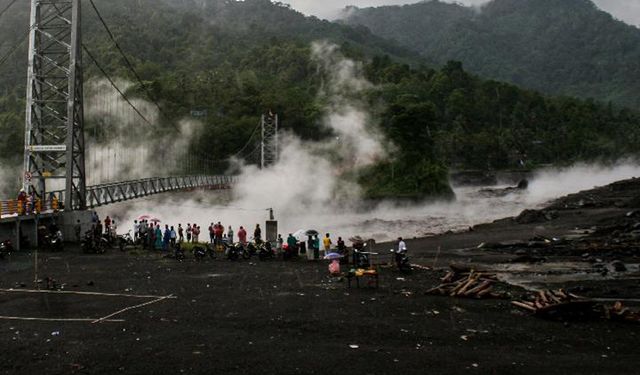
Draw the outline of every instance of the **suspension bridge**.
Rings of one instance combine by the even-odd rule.
[[[81,25],[82,14],[81,0],[31,0],[30,21],[28,33],[28,61],[22,191],[16,199],[0,201],[0,235],[11,233],[19,248],[21,233],[33,233],[42,219],[58,220],[71,234],[69,226],[79,220],[88,226],[92,208],[172,191],[202,189],[220,190],[232,188],[237,178],[232,175],[210,175],[206,173],[224,161],[212,160],[207,156],[187,152],[190,130],[173,124],[174,133],[164,137],[153,136],[157,122],[168,118],[147,84],[143,81],[101,14],[93,0],[88,1],[93,11],[136,84],[146,97],[140,98],[127,94],[131,83],[110,76],[89,47],[83,43]],[[233,156],[247,160],[253,159],[262,169],[274,163],[278,156],[278,116],[270,112],[263,115],[244,147]],[[99,79],[93,76],[85,85],[83,57],[88,57],[102,75]],[[16,1],[12,1],[2,12],[6,12]]]

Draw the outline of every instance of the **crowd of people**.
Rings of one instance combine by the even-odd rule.
[[[213,248],[222,250],[227,246],[237,244],[245,246],[251,241],[256,245],[264,242],[262,230],[259,224],[255,225],[252,238],[248,238],[248,233],[244,226],[238,226],[237,233],[231,225],[226,227],[220,222],[211,222],[206,230],[209,235],[208,240],[201,236],[202,230],[201,226],[195,223],[188,223],[184,227],[181,222],[175,226],[166,224],[162,226],[158,220],[140,219],[133,222],[133,241],[146,249],[168,252],[181,247],[183,243],[200,244],[207,243]],[[279,233],[273,244],[277,255],[285,259],[302,256],[310,260],[324,259],[329,254],[339,254],[339,263],[357,265],[361,263],[367,242],[360,239],[351,238],[351,247],[347,247],[344,239],[339,237],[334,241],[330,233],[326,233],[322,236],[314,231],[309,231],[304,234],[306,239],[297,238],[292,232],[285,238]],[[97,236],[102,236],[103,231],[110,236],[117,237],[117,227],[115,221],[108,216],[101,222],[96,214],[94,218],[94,230]],[[402,238],[398,238],[397,247],[394,251],[398,260],[407,253],[407,246]]]
[[[243,244],[247,244],[248,233],[244,227],[240,226],[236,234],[231,225],[226,228],[221,222],[211,223],[207,229],[209,236],[208,241],[204,241],[201,237],[202,230],[201,226],[195,223],[187,223],[184,227],[180,222],[177,227],[170,225],[165,225],[163,229],[157,221],[151,221],[147,219],[134,220],[133,231],[133,238],[136,243],[141,243],[143,247],[150,248],[158,250],[167,251],[180,243],[198,243],[207,242],[214,246],[220,246],[234,244],[237,235],[237,242]],[[258,243],[262,241],[262,230],[257,223],[253,235],[253,240]]]

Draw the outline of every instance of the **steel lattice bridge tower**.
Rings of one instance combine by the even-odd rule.
[[[48,181],[54,181],[55,186],[64,186],[63,200],[66,210],[82,209],[86,207],[85,151],[84,144],[83,82],[80,19],[81,15],[80,0],[31,0],[30,34],[25,138],[23,186],[27,192],[35,187],[37,194],[44,198]]]
[[[262,169],[273,164],[277,161],[279,154],[278,123],[278,115],[270,112],[268,114],[262,115],[261,120],[262,137],[261,140],[261,156],[260,165]]]

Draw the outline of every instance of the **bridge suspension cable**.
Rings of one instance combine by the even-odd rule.
[[[170,119],[164,112],[154,96],[135,69],[133,65],[129,59],[126,55],[107,24],[105,20],[98,9],[93,0],[89,0],[91,5],[113,44],[114,44],[117,50],[122,57],[128,69],[133,75],[136,79],[139,85],[143,88],[146,93],[149,100],[155,105],[159,112],[165,119]],[[180,129],[172,122],[170,122],[173,127],[180,133]]]
[[[0,57],[0,67],[2,67],[9,59],[22,45],[28,39],[31,29],[28,29],[20,38],[20,40],[12,47],[9,50],[1,59]]]
[[[0,18],[6,13],[11,6],[17,2],[17,0],[13,0],[9,2],[9,3],[6,7],[1,10],[0,11]]]
[[[111,85],[118,93],[132,108],[145,122],[151,126],[154,126],[127,97],[111,78],[105,70],[99,63],[94,56],[86,46],[86,45],[82,44],[83,49],[98,68]]]

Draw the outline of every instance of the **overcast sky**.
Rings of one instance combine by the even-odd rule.
[[[405,4],[418,2],[418,0],[279,0],[285,3],[289,3],[294,8],[306,14],[312,14],[322,18],[330,18],[334,17],[338,10],[343,8],[348,5],[354,5],[360,7]],[[597,5],[604,10],[610,13],[615,17],[633,25],[640,26],[640,0],[593,0]],[[488,0],[458,0],[457,2],[469,5],[473,4],[478,5]],[[453,2],[453,0],[447,0],[446,1]]]

